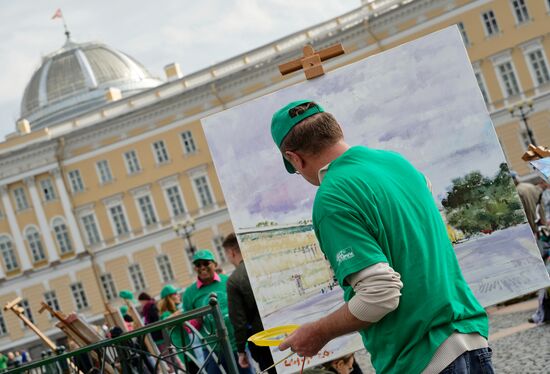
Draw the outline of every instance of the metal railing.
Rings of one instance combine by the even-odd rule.
[[[154,323],[133,331],[124,333],[119,336],[97,342],[70,352],[65,352],[63,346],[55,352],[47,352],[42,360],[32,362],[22,366],[9,369],[2,374],[67,374],[92,374],[138,374],[207,373],[207,365],[217,365],[222,374],[238,374],[237,365],[234,358],[227,331],[216,297],[212,294],[208,305],[182,314],[178,316]],[[156,347],[153,354],[147,347],[146,340],[150,333],[162,331],[164,336],[164,342]],[[198,332],[188,321],[199,318],[203,320],[203,326],[209,326],[203,330],[204,335]]]

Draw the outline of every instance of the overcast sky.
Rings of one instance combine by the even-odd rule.
[[[74,41],[99,41],[132,56],[145,65],[155,76],[164,77],[163,67],[172,62],[179,62],[184,74],[188,74],[318,23],[337,16],[360,6],[360,0],[304,0],[300,1],[278,0],[159,0],[155,1],[133,0],[96,0],[92,1],[48,0],[0,0],[0,141],[8,133],[13,132],[20,113],[20,102],[25,87],[34,71],[40,64],[40,57],[60,48],[65,40],[61,19],[51,20],[57,8],[61,8]]]
[[[298,84],[203,119],[205,131],[233,222],[237,228],[253,227],[261,220],[273,220],[283,224],[310,218],[315,189],[296,175],[287,175],[280,155],[272,141],[269,129],[272,113],[290,101],[307,98],[317,101],[336,117],[343,126],[347,142],[353,145],[362,144],[372,148],[393,150],[402,154],[432,181],[434,196],[438,202],[445,196],[454,179],[476,170],[491,178],[497,173],[504,158],[457,28],[452,27],[334,71],[318,79]]]

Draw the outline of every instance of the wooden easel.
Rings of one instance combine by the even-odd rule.
[[[307,80],[309,80],[325,74],[323,67],[321,62],[346,53],[340,43],[316,52],[311,45],[304,46],[303,51],[304,57],[279,65],[279,70],[283,76],[303,69]]]
[[[61,330],[80,347],[84,347],[90,344],[100,341],[102,338],[98,333],[87,324],[79,319],[77,315],[73,313],[67,316],[63,312],[55,310],[46,303],[41,301],[41,307],[38,313],[42,313],[47,310],[53,318],[54,316],[59,322],[55,325]],[[104,369],[109,374],[114,374],[115,371],[111,365],[106,362],[104,367]],[[101,363],[101,359],[97,352],[91,351],[90,354],[97,363]]]
[[[532,144],[529,144],[528,149],[522,156],[522,160],[526,161],[530,161],[537,160],[541,158],[543,158],[550,157],[550,149],[547,148],[542,146],[536,146]]]
[[[116,326],[120,327],[123,331],[127,331],[126,326],[119,310],[106,303],[105,306],[104,318],[106,323],[109,328],[112,328]]]
[[[6,311],[11,311],[29,328],[41,339],[48,348],[54,352],[57,352],[58,348],[55,343],[44,334],[41,330],[36,327],[32,321],[30,321],[24,313],[24,309],[18,305],[21,301],[21,297],[18,297],[10,302],[6,303],[3,309]],[[67,359],[67,362],[71,368],[80,374],[83,374],[73,362]]]

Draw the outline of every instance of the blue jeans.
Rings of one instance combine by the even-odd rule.
[[[482,348],[475,350],[465,352],[443,370],[440,374],[494,374],[491,358],[492,354],[492,350],[489,348]]]

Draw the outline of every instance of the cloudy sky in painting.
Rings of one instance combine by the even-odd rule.
[[[203,120],[204,128],[234,224],[239,228],[255,226],[258,221],[269,220],[286,223],[309,218],[316,188],[307,184],[300,176],[286,174],[281,157],[272,141],[269,129],[272,113],[290,101],[308,97],[322,104],[326,111],[332,112],[343,126],[348,144],[398,151],[408,159],[433,182],[435,200],[440,201],[451,184],[452,179],[476,170],[493,177],[504,158],[457,29],[449,28],[345,67],[312,81],[304,82],[214,115]]]

